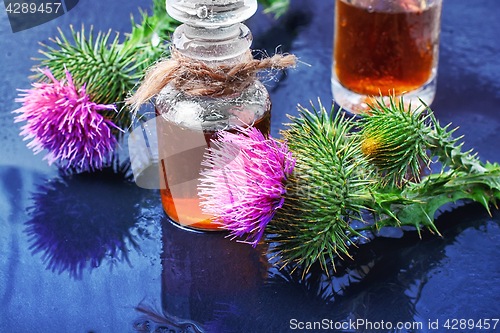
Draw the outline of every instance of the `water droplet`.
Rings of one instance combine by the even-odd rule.
[[[156,47],[157,46],[160,44],[161,40],[158,34],[159,33],[153,32],[151,39],[151,42],[152,46]]]
[[[208,17],[209,11],[207,7],[208,6],[202,6],[197,9],[197,16],[202,19],[204,19]]]
[[[374,11],[374,10],[373,6],[369,6],[368,8],[368,12],[373,13]]]

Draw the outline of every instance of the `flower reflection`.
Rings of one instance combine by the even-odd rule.
[[[141,190],[135,186],[129,171],[130,163],[121,164],[116,160],[100,171],[75,174],[61,172],[59,177],[38,186],[38,191],[31,196],[35,204],[28,209],[31,218],[27,223],[25,231],[30,238],[32,254],[42,253],[41,259],[50,271],[61,273],[68,271],[71,277],[80,279],[86,267],[90,270],[100,266],[105,258],[111,263],[128,260],[128,248],[138,248],[132,229],[141,215]]]

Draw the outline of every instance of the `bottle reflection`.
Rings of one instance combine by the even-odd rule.
[[[67,271],[72,278],[80,279],[85,269],[91,270],[100,266],[105,258],[112,262],[128,260],[129,247],[138,248],[132,229],[141,216],[141,202],[148,200],[143,193],[150,193],[135,186],[129,172],[130,163],[115,162],[99,171],[75,174],[60,172],[60,177],[53,179],[38,187],[38,191],[31,196],[35,204],[29,208],[30,220],[26,222],[25,232],[30,238],[32,254],[42,253],[41,258],[47,269],[60,274]]]
[[[260,244],[255,248],[249,245],[227,239],[225,233],[205,233],[182,229],[165,215],[161,221],[163,249],[161,256],[162,261],[161,292],[161,310],[141,303],[135,309],[142,316],[133,324],[134,330],[142,332],[177,332],[216,333],[247,332],[245,324],[256,320],[261,312],[260,293],[263,283],[267,279],[270,266],[265,255],[267,247]]]
[[[257,309],[258,299],[258,289],[266,278],[269,266],[263,252],[266,250],[259,246],[255,249],[249,245],[228,240],[223,233],[206,233],[188,232],[173,225],[166,216],[162,221],[163,241],[162,266],[162,306],[165,311],[178,317],[187,318],[204,323],[214,319],[214,309],[221,308],[221,304],[244,304],[248,309],[248,315],[253,316],[252,309]]]

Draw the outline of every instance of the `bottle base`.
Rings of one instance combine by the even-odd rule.
[[[388,106],[390,95],[369,96],[356,93],[344,87],[333,74],[332,77],[331,82],[333,95],[335,103],[341,107],[343,111],[347,112],[353,115],[357,115],[370,110],[370,104],[372,105],[378,101]],[[405,108],[409,108],[410,104],[412,109],[415,109],[420,106],[421,107],[430,106],[434,99],[435,96],[437,81],[435,74],[431,79],[418,89],[404,93],[401,95],[392,96],[398,99],[402,96],[404,97]]]
[[[197,198],[183,199],[179,199],[175,200],[177,205],[174,205],[174,201],[171,196],[168,196],[163,193],[168,191],[162,189],[162,204],[164,212],[170,222],[185,230],[204,232],[221,232],[226,231],[222,228],[222,224],[216,222],[208,215],[203,214],[199,208],[199,201]],[[177,213],[181,211],[181,214]]]
[[[213,229],[198,227],[194,227],[191,225],[184,225],[171,218],[168,214],[165,213],[165,217],[166,216],[168,221],[174,226],[180,229],[188,232],[197,233],[221,233],[226,231],[226,230],[218,228],[219,229]]]

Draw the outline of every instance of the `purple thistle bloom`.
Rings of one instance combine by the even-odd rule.
[[[240,135],[222,131],[218,133],[217,141],[212,141],[212,146],[203,164],[209,168],[202,172],[201,184],[198,188],[202,208],[205,212],[218,218],[234,238],[248,234],[246,241],[255,247],[260,240],[268,223],[273,217],[276,211],[283,206],[286,189],[286,181],[291,174],[295,165],[295,161],[285,142],[281,143],[271,138],[266,139],[259,130],[252,128],[239,128]]]
[[[25,137],[24,140],[34,139],[26,146],[33,149],[35,155],[47,148],[48,152],[43,159],[48,161],[49,165],[58,160],[65,169],[72,168],[83,171],[88,171],[102,168],[103,164],[112,153],[117,142],[116,138],[111,134],[111,128],[115,128],[121,131],[113,122],[105,118],[96,111],[101,110],[113,110],[117,111],[115,105],[106,105],[93,103],[86,94],[85,85],[77,91],[70,73],[66,69],[66,80],[57,81],[49,69],[39,70],[53,82],[33,83],[33,88],[29,90],[18,90],[26,93],[20,94],[21,98],[17,98],[16,102],[24,103],[22,107],[12,112],[21,114],[15,118],[15,122],[27,121],[27,125],[22,126],[20,135]]]

